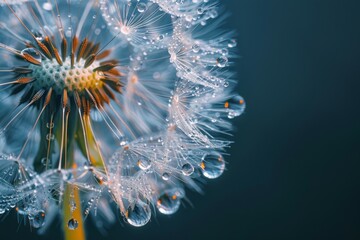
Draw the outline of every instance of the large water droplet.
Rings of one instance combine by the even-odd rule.
[[[182,195],[180,191],[178,190],[167,190],[169,191],[165,191],[158,199],[156,205],[160,213],[168,215],[175,213],[178,210],[180,206],[180,202]]]
[[[73,218],[69,220],[68,223],[68,227],[70,230],[74,230],[77,229],[78,225],[78,221],[75,219]]]
[[[134,205],[129,207],[125,213],[126,221],[133,226],[138,227],[144,226],[147,222],[148,223],[151,217],[151,210],[149,204],[139,201]]]
[[[25,55],[27,54],[29,55],[36,60],[36,61],[41,62],[41,56],[40,52],[33,48],[26,48],[21,51],[21,55]]]
[[[183,175],[188,176],[190,176],[194,171],[194,167],[189,163],[187,163],[182,166],[182,171]]]
[[[151,166],[151,164],[150,160],[146,158],[143,158],[137,161],[139,162],[137,163],[140,169],[144,170],[144,171],[148,170]]]
[[[39,211],[34,215],[30,218],[29,216],[29,219],[31,219],[30,222],[33,228],[39,228],[43,226],[44,226],[45,222],[45,212],[42,210]]]
[[[231,119],[235,117],[239,116],[244,112],[246,105],[244,99],[240,96],[234,96],[226,102],[225,103],[224,107],[227,109],[228,114],[228,118]]]
[[[207,178],[212,179],[219,177],[224,171],[225,167],[225,162],[221,154],[220,154],[216,152],[213,152],[209,154],[205,154],[202,159],[200,166],[202,170],[203,175]]]

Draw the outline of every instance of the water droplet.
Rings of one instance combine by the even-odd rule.
[[[0,208],[0,214],[4,214],[6,210],[2,208]]]
[[[51,11],[52,9],[53,8],[51,3],[47,2],[45,4],[44,2],[42,6],[44,10]]]
[[[151,217],[151,210],[149,204],[139,201],[134,205],[129,207],[125,213],[126,221],[133,226],[138,227],[144,226],[147,222],[148,223]]]
[[[230,41],[229,39],[228,46],[229,48],[233,48],[237,46],[237,41],[235,39],[231,39]]]
[[[46,139],[49,141],[51,141],[55,139],[55,135],[54,134],[50,134],[50,133],[46,135]]]
[[[36,39],[36,40],[40,42],[44,40],[45,39],[41,36],[37,36]]]
[[[101,29],[100,28],[96,28],[94,32],[95,32],[96,35],[99,35],[101,33]]]
[[[165,192],[158,198],[156,205],[160,213],[168,215],[175,213],[179,208],[180,207],[181,193],[177,190],[169,190]]]
[[[66,30],[65,34],[67,38],[68,36],[70,38],[72,35],[72,31],[70,30]]]
[[[194,171],[194,167],[189,163],[187,163],[182,166],[182,171],[183,175],[188,176],[190,176]]]
[[[227,57],[223,56],[222,56],[216,59],[216,65],[221,68],[225,67],[228,62],[228,61]]]
[[[41,160],[41,164],[44,166],[48,166],[51,165],[51,159],[46,158],[42,158]]]
[[[224,105],[227,110],[229,119],[233,119],[235,117],[239,116],[244,112],[246,107],[245,100],[240,96],[234,96],[226,102],[225,101],[225,105]]]
[[[100,112],[98,110],[94,109],[95,110],[90,111],[90,115],[91,119],[95,122],[102,122],[103,120],[103,119]]]
[[[27,54],[34,58],[36,61],[41,62],[41,55],[38,51],[33,48],[26,48],[21,51],[21,55],[23,55]]]
[[[224,56],[227,56],[229,53],[228,49],[225,48],[221,50],[221,54]]]
[[[187,15],[186,17],[185,15],[185,20],[188,22],[191,22],[192,20],[192,16],[191,15]],[[192,23],[190,23],[190,24],[191,24]],[[185,23],[185,25],[186,25],[186,24]]]
[[[73,200],[71,201],[70,202],[70,211],[73,212],[76,210],[77,206],[75,201]]]
[[[200,49],[200,46],[198,44],[194,44],[193,46],[192,44],[192,50],[194,53],[198,53]]]
[[[218,16],[218,12],[216,10],[213,10],[209,11],[209,16],[212,18],[216,18]]]
[[[30,218],[30,217],[29,215],[30,222],[33,228],[39,228],[43,226],[44,226],[45,222],[45,212],[42,210],[39,211],[34,215]]]
[[[144,171],[148,170],[151,166],[151,164],[150,160],[146,158],[143,158],[137,161],[139,162],[137,163],[140,169],[144,170]]]
[[[142,12],[146,11],[147,7],[148,6],[144,3],[139,3],[137,6],[137,8],[138,12],[142,13]]]
[[[169,180],[170,176],[170,174],[166,172],[162,174],[162,179],[166,181]]]
[[[77,229],[78,225],[78,221],[75,219],[73,218],[69,220],[68,223],[68,227],[70,230],[74,230]]]
[[[204,155],[200,164],[200,166],[202,170],[203,175],[207,178],[212,179],[218,178],[224,171],[225,167],[225,162],[221,154],[220,154],[216,152],[212,152],[212,153]]]

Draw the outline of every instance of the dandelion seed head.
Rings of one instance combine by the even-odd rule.
[[[138,228],[152,221],[153,209],[168,216],[178,211],[186,194],[185,188],[200,192],[204,179],[216,179],[226,171],[226,151],[231,142],[224,137],[232,134],[232,119],[241,115],[246,110],[244,98],[233,92],[236,82],[230,68],[236,55],[235,50],[237,43],[233,33],[222,26],[226,15],[213,0],[127,0],[55,1],[39,0],[35,1],[1,1],[0,12],[5,20],[0,19],[0,105],[3,110],[0,114],[0,215],[13,210],[39,232],[45,231],[57,217],[61,206],[62,227],[67,235],[84,229],[84,221],[90,218],[101,231],[107,226],[116,222],[116,211],[120,212],[125,222]]]
[[[86,61],[82,60],[75,64],[71,67],[70,59],[66,59],[62,66],[57,63],[54,59],[51,60],[45,60],[41,66],[32,65],[28,67],[32,70],[32,73],[27,75],[27,77],[36,78],[37,80],[34,85],[34,89],[53,88],[56,93],[61,94],[65,88],[70,92],[77,91],[81,92],[87,89],[100,89],[103,85],[102,79],[104,75],[104,73],[100,71],[95,71],[93,70],[100,66],[99,63],[95,62],[87,68],[83,67],[85,62]]]

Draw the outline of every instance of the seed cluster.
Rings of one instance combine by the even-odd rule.
[[[53,88],[56,94],[61,94],[65,88],[71,94],[72,91],[82,91],[85,89],[95,89],[103,87],[103,82],[101,80],[104,75],[102,71],[94,71],[99,65],[96,61],[90,66],[88,68],[84,68],[84,60],[79,61],[78,63],[74,64],[73,69],[71,66],[70,59],[68,59],[62,64],[64,65],[59,65],[55,59],[47,59],[41,63],[42,65],[31,65],[28,67],[34,71],[26,76],[36,79],[34,86],[35,89],[46,89]]]

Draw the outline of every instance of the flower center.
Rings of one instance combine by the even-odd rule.
[[[73,68],[71,68],[71,61],[69,57],[64,61],[62,66],[54,59],[47,59],[42,61],[41,65],[30,65],[29,68],[33,69],[32,73],[28,74],[27,77],[31,77],[35,79],[34,84],[35,89],[47,89],[52,88],[56,93],[61,94],[65,88],[67,89],[70,95],[74,91],[81,91],[85,89],[97,89],[102,87],[103,83],[102,79],[104,75],[102,71],[94,71],[100,64],[96,61],[86,68],[84,68],[85,59],[82,59],[74,64]]]

